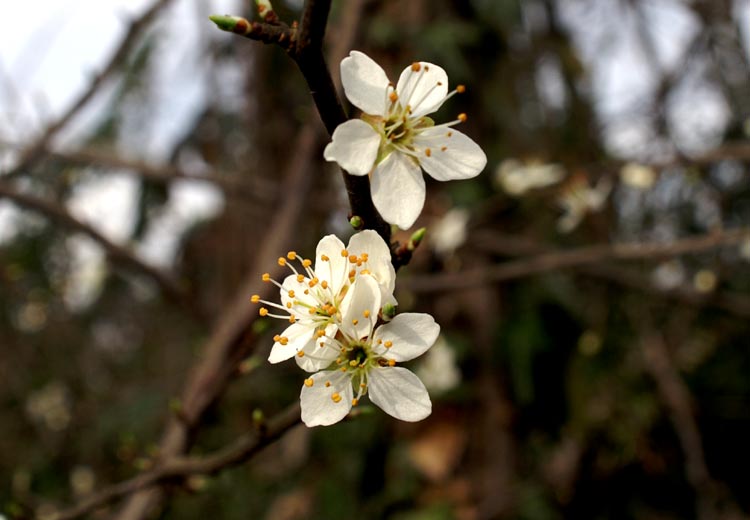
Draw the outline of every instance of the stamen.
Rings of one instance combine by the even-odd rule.
[[[287,302],[286,305],[287,308],[291,309],[292,307],[292,302]]]
[[[393,102],[395,103],[398,99],[398,94],[394,91],[389,94],[389,99]]]
[[[259,315],[263,317],[267,316],[269,312],[267,308],[263,307],[262,306],[259,310]]]
[[[349,252],[345,249],[342,249],[341,254],[342,257],[347,257],[349,256]]]
[[[318,330],[316,334],[318,338],[325,336],[325,330],[321,330],[323,329],[319,330]]]
[[[277,262],[279,266],[285,266],[286,264],[286,259],[283,257],[279,257]]]
[[[396,365],[396,361],[393,359],[389,359],[388,362],[388,366],[392,367]]]
[[[443,152],[444,152],[448,149],[447,148],[446,146],[442,146],[440,150]]]
[[[296,322],[296,317],[294,315],[290,315],[289,317],[289,321],[292,325],[293,324]]]
[[[301,358],[305,356],[305,352],[301,350],[297,352],[297,356]]]
[[[329,387],[331,386],[331,382],[330,381],[326,381],[325,386],[325,387]]]
[[[431,155],[431,150],[430,148],[426,148],[425,151],[425,155],[428,157],[432,156]]]
[[[357,366],[357,364],[358,364],[356,360],[351,360],[349,363],[349,365],[353,367]]]
[[[359,320],[355,318],[355,319],[352,320],[353,325],[355,325],[356,326],[359,322]]]
[[[263,276],[261,277],[263,282],[270,282],[271,280],[270,275],[269,273],[265,273],[261,275]]]
[[[289,340],[287,337],[281,336],[280,336],[277,342],[284,346],[288,344]]]
[[[327,289],[328,287],[328,282],[324,280],[324,281],[321,282],[321,286],[323,289]]]
[[[460,94],[462,94],[466,91],[466,87],[463,85],[461,84],[456,87],[456,92]]]
[[[294,298],[295,296],[295,292],[294,290],[290,290],[288,291],[288,295],[290,298]]]
[[[330,260],[330,258],[326,255],[321,255],[321,259],[322,261],[326,261],[326,262]]]
[[[304,282],[304,275],[300,274],[299,273],[296,277],[297,282],[300,283]]]
[[[260,300],[260,296],[256,294],[251,296],[251,302],[254,303],[258,303]]]
[[[384,344],[385,348],[391,348],[393,345],[392,341],[386,341]]]
[[[370,310],[364,310],[363,314],[365,318],[369,318],[371,313]]]
[[[304,259],[302,262],[302,264],[304,268],[308,268],[312,265],[312,261],[308,259]]]
[[[357,406],[358,404],[358,399],[354,398],[353,400],[352,398],[352,406]]]
[[[421,66],[419,62],[414,62],[411,66],[411,70],[415,72],[419,72],[421,68]]]
[[[340,395],[336,392],[334,392],[331,396],[332,399],[335,403],[339,403],[342,399]]]
[[[295,260],[297,255],[295,251],[289,251],[287,254],[287,258],[290,260]]]
[[[457,118],[459,121],[463,123],[464,122],[467,120],[467,115],[464,113],[460,113]]]
[[[312,378],[308,378],[304,380],[304,385],[307,387],[311,387],[314,385],[314,381]]]
[[[350,254],[348,259],[350,263],[356,263],[358,259],[357,260],[357,256],[352,254],[351,256]]]

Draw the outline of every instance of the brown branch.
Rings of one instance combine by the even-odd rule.
[[[90,149],[69,152],[47,151],[48,156],[71,164],[86,165],[97,165],[113,168],[130,170],[144,179],[155,183],[166,184],[179,180],[199,181],[213,184],[222,190],[227,197],[240,197],[247,201],[268,200],[275,197],[278,191],[276,186],[257,177],[238,179],[221,173],[203,174],[189,174],[177,167],[168,165],[160,166],[154,166],[141,161],[126,159],[112,154]]]
[[[7,198],[19,206],[39,213],[51,220],[73,231],[82,233],[97,242],[105,251],[107,256],[124,267],[147,276],[156,282],[161,289],[170,299],[183,305],[192,312],[197,312],[191,300],[180,286],[170,277],[156,268],[145,263],[127,249],[112,242],[101,233],[91,226],[75,218],[62,206],[35,196],[19,192],[5,181],[0,181],[0,198]]]
[[[197,475],[211,475],[247,461],[264,448],[279,438],[290,429],[300,423],[300,405],[295,403],[266,423],[259,432],[243,435],[230,444],[212,454],[199,457],[188,457],[178,456],[165,460],[153,470],[143,473],[125,481],[107,487],[70,508],[59,512],[53,517],[57,520],[71,520],[93,512],[123,497],[148,487],[172,481],[181,481],[190,476]]]
[[[331,0],[307,0],[301,18],[300,24],[297,30],[288,26],[249,21],[242,18],[233,20],[234,26],[230,31],[249,39],[278,44],[287,51],[298,66],[309,87],[314,104],[330,136],[338,126],[347,120],[343,107],[340,101],[322,50],[322,42]],[[369,179],[365,176],[352,176],[341,170],[346,188],[352,216],[359,216],[362,221],[362,229],[373,229],[389,244],[391,237],[391,228],[378,213],[372,201]],[[399,258],[394,262],[399,265]]]
[[[94,76],[89,86],[68,108],[56,121],[47,126],[43,134],[32,144],[23,151],[15,167],[5,175],[7,179],[31,168],[42,156],[54,136],[76,116],[85,105],[94,97],[109,78],[122,67],[138,40],[140,33],[147,27],[160,11],[166,7],[172,0],[158,0],[138,18],[132,21],[123,39],[100,73]]]
[[[484,268],[479,268],[460,272],[418,276],[402,281],[402,286],[414,291],[423,292],[434,292],[463,289],[473,286],[510,280],[547,272],[596,264],[609,260],[652,260],[699,252],[713,249],[723,246],[738,244],[750,236],[750,229],[741,228],[708,234],[667,243],[645,243],[602,245],[589,246],[578,249],[545,253],[531,257],[502,263]],[[488,233],[484,240],[477,240],[477,245],[492,252],[492,238]],[[503,254],[502,249],[493,252]]]

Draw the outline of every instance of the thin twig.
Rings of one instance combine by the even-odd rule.
[[[603,245],[590,246],[572,250],[552,252],[481,268],[457,272],[418,276],[401,281],[401,286],[418,292],[435,292],[464,289],[473,286],[510,280],[547,272],[596,264],[608,260],[652,260],[693,253],[714,249],[719,247],[738,244],[750,236],[750,229],[742,228],[717,232],[667,243],[643,243]],[[476,241],[483,248],[491,250],[492,241]],[[494,251],[501,254],[505,251]]]
[[[70,508],[59,512],[53,517],[57,520],[71,520],[90,513],[115,501],[120,498],[150,486],[175,480],[183,480],[187,477],[195,475],[210,475],[247,461],[262,449],[278,439],[291,428],[300,423],[300,405],[295,403],[269,421],[259,432],[243,435],[223,448],[209,455],[198,457],[186,457],[178,456],[165,460],[153,470],[145,472],[130,479],[107,487]]]
[[[18,161],[12,170],[6,173],[6,179],[15,176],[31,168],[40,158],[44,157],[44,151],[48,146],[54,136],[74,118],[89,101],[94,97],[109,78],[122,67],[138,40],[140,33],[145,29],[161,10],[168,6],[172,0],[158,0],[139,17],[131,22],[125,36],[100,73],[94,76],[89,86],[68,108],[56,121],[47,126],[43,134],[33,143],[23,151]]]
[[[192,312],[197,311],[180,285],[166,274],[142,261],[129,250],[111,241],[93,227],[75,218],[62,206],[53,202],[42,199],[38,197],[20,192],[4,181],[0,181],[0,198],[7,198],[19,206],[39,213],[58,224],[73,231],[83,233],[100,245],[114,262],[134,271],[146,275],[157,283],[166,296],[188,308]]]

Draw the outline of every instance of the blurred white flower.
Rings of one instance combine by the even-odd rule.
[[[446,213],[432,228],[430,234],[430,242],[433,249],[438,255],[445,257],[452,255],[456,249],[462,245],[466,240],[467,236],[467,226],[470,216],[469,211],[462,208],[453,208]]]
[[[494,177],[495,185],[510,195],[518,197],[533,189],[543,188],[560,182],[566,175],[565,169],[560,164],[534,162],[524,163],[516,159],[506,159],[496,168]]]
[[[461,382],[461,373],[457,365],[455,353],[443,336],[439,336],[433,347],[428,352],[420,365],[416,369],[417,375],[431,392],[440,393],[448,391],[456,387]]]
[[[637,189],[646,190],[650,189],[656,183],[656,173],[651,167],[636,163],[626,163],[620,171],[622,182],[629,186]]]
[[[593,189],[585,177],[577,177],[563,189],[558,199],[558,203],[564,213],[558,220],[557,229],[564,233],[570,232],[576,228],[587,214],[600,211],[604,206],[612,188],[612,181],[607,177],[601,178]]]
[[[686,276],[685,270],[681,262],[674,260],[669,260],[671,261],[664,262],[657,266],[652,273],[652,280],[655,286],[658,288],[666,291],[675,289],[680,286],[685,282]]]
[[[40,424],[53,431],[61,431],[68,427],[71,420],[71,400],[68,388],[62,382],[53,382],[30,395],[26,402],[26,412],[31,419]]]
[[[750,261],[750,238],[746,238],[740,245],[739,250],[740,257],[746,261]]]

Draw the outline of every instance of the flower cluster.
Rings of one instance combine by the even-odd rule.
[[[269,358],[270,363],[277,363],[294,357],[301,369],[314,374],[305,380],[301,393],[302,420],[308,426],[329,425],[342,420],[364,395],[390,415],[405,421],[418,421],[431,414],[431,401],[423,384],[413,373],[396,364],[414,359],[429,349],[437,338],[440,328],[430,315],[417,313],[402,313],[388,320],[390,311],[396,303],[393,292],[396,277],[388,247],[376,232],[367,230],[354,235],[346,246],[333,235],[325,236],[317,246],[315,260],[304,259],[292,251],[278,260],[280,265],[288,267],[291,272],[282,282],[275,281],[265,273],[262,280],[279,286],[281,303],[263,300],[255,294],[251,301],[262,304],[259,315],[287,320],[290,324],[275,340]]]
[[[419,167],[436,180],[443,181],[471,178],[479,174],[485,167],[487,160],[485,154],[474,141],[452,127],[467,120],[466,114],[459,114],[455,120],[437,126],[428,115],[436,111],[452,96],[465,91],[463,84],[449,92],[447,74],[440,66],[425,62],[415,62],[402,72],[396,85],[390,82],[383,69],[362,52],[353,51],[341,63],[341,79],[347,97],[352,104],[363,112],[361,119],[352,119],[338,126],[324,152],[325,160],[336,162],[351,175],[370,175],[373,203],[385,221],[404,229],[411,227],[423,208],[425,197],[425,183]]]

